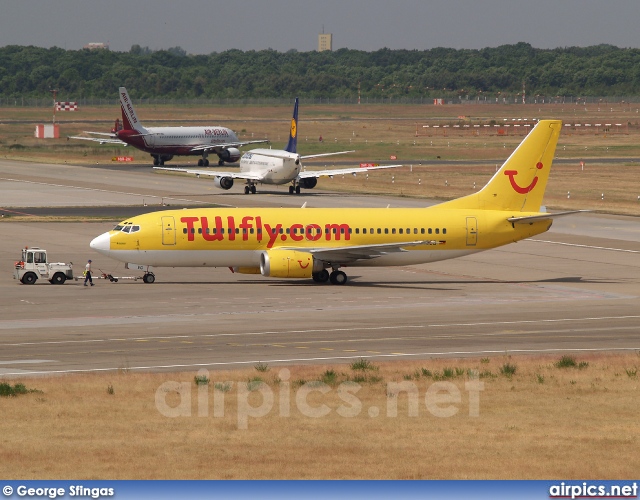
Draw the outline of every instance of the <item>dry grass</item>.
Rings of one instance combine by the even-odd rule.
[[[0,400],[0,461],[4,478],[118,478],[122,479],[223,478],[500,478],[627,479],[636,475],[640,465],[637,449],[640,444],[638,354],[576,355],[576,361],[588,364],[580,368],[557,368],[560,355],[540,357],[498,356],[487,359],[455,359],[376,363],[374,370],[358,371],[346,366],[288,366],[290,392],[283,385],[287,378],[281,367],[209,372],[210,385],[196,386],[193,373],[140,374],[128,372],[33,378],[22,381],[28,388],[43,391]],[[237,383],[261,376],[275,397],[272,409],[262,418],[248,417],[247,430],[239,429]],[[449,417],[435,416],[425,404],[427,390],[438,380],[458,389],[462,399],[452,404],[457,413]],[[324,379],[330,383],[328,393],[312,392],[307,399],[311,407],[327,406],[330,413],[318,419],[302,413],[295,397],[303,383]],[[187,382],[191,399],[190,416],[164,417],[156,405],[156,395],[174,407],[187,400],[167,385],[168,381]],[[339,416],[338,409],[358,409],[337,390],[362,375],[356,398],[363,406],[356,417]],[[479,393],[479,416],[470,416],[469,369],[477,371],[485,388]],[[418,416],[410,416],[407,393],[394,394],[392,383],[414,384],[419,393]],[[214,416],[214,398],[224,393],[214,389],[215,382],[234,381],[233,388],[225,394],[224,417]],[[290,393],[289,416],[281,416],[283,395]],[[247,401],[257,408],[264,402],[260,394],[252,393]],[[512,377],[500,373],[506,363],[517,368]],[[390,417],[387,405],[398,405],[398,417]],[[208,395],[208,402],[199,398],[198,388]],[[380,412],[372,418],[373,406]],[[205,408],[208,416],[198,416]]]

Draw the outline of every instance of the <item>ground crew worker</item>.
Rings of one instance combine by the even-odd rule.
[[[85,275],[84,286],[87,286],[87,282],[89,282],[91,286],[95,286],[92,280],[91,271],[91,265],[92,261],[93,260],[89,259],[85,267],[85,271],[84,273]]]

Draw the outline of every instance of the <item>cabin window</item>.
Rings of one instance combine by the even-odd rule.
[[[195,234],[195,228],[192,227],[191,229],[191,233],[194,234]]]
[[[414,234],[418,234],[418,228],[414,228]]]
[[[365,228],[363,228],[363,234],[367,234],[367,229]]]
[[[290,234],[290,228],[287,228],[285,232],[287,233],[285,234]],[[294,231],[294,235],[296,233],[295,229]]]
[[[235,233],[237,234],[241,233],[240,232],[239,228],[235,228]]]
[[[370,234],[374,234],[374,228],[370,228]]]
[[[185,228],[187,227],[183,228],[183,234],[187,234],[187,228]]]
[[[198,228],[198,234],[202,234],[202,228]]]
[[[421,234],[423,234],[424,236],[425,232],[425,228],[421,228]]]
[[[429,228],[428,230],[428,234],[432,234],[432,228]]]
[[[389,234],[389,230],[388,228],[384,228],[384,232],[385,234]]]
[[[377,228],[377,234],[381,234],[381,228]]]
[[[392,234],[396,234],[396,229],[394,228],[392,228]]]
[[[250,234],[254,234],[254,228],[250,228]]]
[[[351,234],[352,234],[352,228],[349,227],[348,229],[348,233]]]
[[[283,231],[284,233],[282,226],[279,230],[279,234],[283,234]]]
[[[410,234],[411,233],[410,228],[407,228],[406,230],[406,234]]]
[[[399,234],[403,234],[403,230],[401,227],[399,230]]]
[[[439,234],[440,230],[439,232],[439,228],[436,228],[435,230],[435,234]]]
[[[360,234],[359,229],[360,228],[356,228],[355,233],[356,234]]]
[[[446,228],[443,228],[443,229],[442,233],[445,234],[446,234]]]

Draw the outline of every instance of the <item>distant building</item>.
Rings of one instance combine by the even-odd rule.
[[[109,46],[108,43],[97,42],[93,42],[87,44],[82,47],[85,49],[94,50],[101,49],[105,50],[109,50]]]
[[[327,51],[332,51],[332,34],[330,33],[323,33],[318,35],[318,50],[319,52],[329,50]]]

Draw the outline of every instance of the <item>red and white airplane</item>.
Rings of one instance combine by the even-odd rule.
[[[137,116],[125,87],[120,87],[119,91],[122,114],[122,128],[111,133],[94,132],[84,131],[84,133],[101,136],[105,138],[73,136],[67,138],[72,139],[88,140],[104,144],[131,145],[150,154],[153,158],[153,165],[162,165],[176,156],[203,156],[198,162],[198,166],[209,166],[208,158],[209,152],[218,155],[218,165],[222,166],[225,162],[234,163],[240,159],[241,153],[238,148],[245,145],[270,142],[267,140],[239,141],[235,133],[228,128],[218,126],[176,127],[143,127]]]

